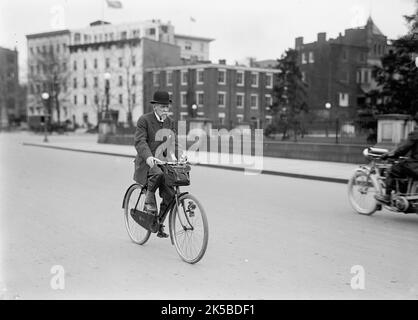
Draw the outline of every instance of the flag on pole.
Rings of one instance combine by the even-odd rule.
[[[192,17],[190,17],[190,21],[192,22],[196,22],[196,20]]]
[[[117,0],[106,0],[107,4],[109,8],[115,8],[117,9],[122,8],[122,2]]]

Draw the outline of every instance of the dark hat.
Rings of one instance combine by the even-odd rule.
[[[169,93],[166,91],[156,91],[153,96],[153,100],[149,103],[154,104],[168,104],[172,103],[172,100],[169,99]]]

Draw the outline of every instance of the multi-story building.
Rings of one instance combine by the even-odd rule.
[[[28,80],[27,111],[29,125],[33,120],[46,115],[51,115],[54,120],[64,121],[72,117],[71,109],[72,105],[70,99],[69,82],[71,73],[69,64],[70,58],[70,52],[69,47],[71,39],[71,32],[67,30],[56,31],[27,35],[28,59]],[[48,93],[50,97],[48,101],[42,99],[42,93]]]
[[[116,110],[118,122],[125,122],[138,117],[143,113],[143,69],[148,67],[181,65],[181,58],[190,59],[190,55],[177,44],[173,26],[169,23],[164,23],[159,20],[146,21],[113,25],[107,22],[99,21],[91,23],[89,27],[78,29],[31,35],[27,36],[28,41],[30,74],[52,74],[48,68],[42,70],[42,63],[36,62],[43,53],[44,47],[54,49],[59,38],[65,50],[60,53],[65,54],[60,62],[61,86],[48,87],[36,78],[29,76],[29,88],[30,94],[29,115],[42,114],[44,108],[39,95],[49,88],[58,88],[60,95],[55,101],[59,101],[59,107],[53,110],[60,110],[60,121],[68,120],[82,126],[96,125],[100,119],[101,112],[105,110]],[[106,99],[105,86],[108,82],[109,89],[109,104]],[[206,59],[209,49],[207,44],[203,53]],[[205,42],[210,40],[196,37],[195,41]],[[57,119],[58,113],[53,111],[53,119]]]
[[[173,101],[172,106],[173,117],[178,120],[185,120],[194,117],[204,118],[210,120],[214,127],[224,127],[230,129],[242,125],[247,124],[254,128],[261,128],[271,121],[271,116],[268,111],[272,101],[274,74],[278,70],[226,65],[223,60],[221,64],[206,64],[186,65],[158,68],[149,68],[145,70],[144,87],[144,103],[146,113],[152,109],[149,103],[155,90],[165,90],[170,93]],[[193,105],[197,107],[193,111]]]
[[[214,40],[214,39],[192,36],[175,34],[175,44],[181,48],[181,57],[186,60],[191,61],[209,61],[209,48],[210,42]]]
[[[295,49],[299,51],[299,64],[303,79],[308,85],[308,104],[311,112],[320,117],[325,117],[327,113],[325,106],[327,102],[331,104],[331,112],[335,117],[346,118],[355,117],[359,106],[363,105],[365,98],[365,93],[376,87],[371,74],[373,66],[380,64],[380,59],[388,50],[387,39],[377,27],[370,17],[364,27],[346,30],[344,35],[340,34],[336,39],[326,39],[326,33],[318,33],[317,41],[305,44],[302,37],[295,38]]]
[[[18,72],[18,54],[17,50],[12,50],[0,47],[0,128],[8,127],[10,125],[21,120],[25,117],[25,110],[22,109],[21,99],[19,99],[20,90]]]

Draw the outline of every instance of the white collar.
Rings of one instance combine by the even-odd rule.
[[[165,121],[161,119],[155,111],[154,113],[158,121],[162,123]]]

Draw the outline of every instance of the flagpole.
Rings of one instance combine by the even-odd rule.
[[[104,21],[104,14],[105,0],[101,0],[102,4],[102,21]]]

